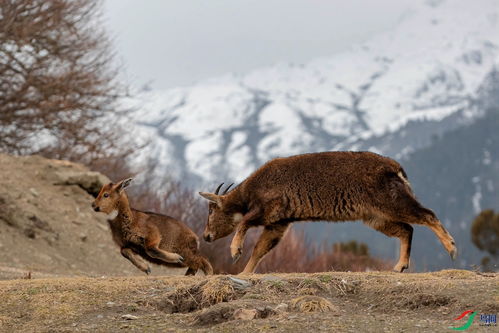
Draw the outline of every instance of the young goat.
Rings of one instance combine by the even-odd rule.
[[[322,152],[274,159],[268,162],[257,170],[232,191],[227,194],[228,188],[219,196],[220,185],[214,193],[199,193],[209,201],[209,215],[204,234],[205,241],[212,241],[226,236],[236,229],[231,245],[231,254],[235,262],[239,259],[246,232],[251,227],[264,225],[264,229],[243,272],[248,273],[254,272],[262,257],[276,246],[291,223],[297,221],[334,221],[363,220],[365,224],[391,237],[398,237],[400,241],[400,257],[393,270],[400,272],[408,268],[413,230],[410,224],[427,225],[437,236],[452,258],[455,259],[457,252],[454,241],[432,211],[422,206],[415,198],[403,168],[394,160],[370,152]]]
[[[142,258],[150,262],[171,267],[189,267],[185,275],[195,275],[199,268],[207,275],[213,273],[212,267],[208,260],[198,254],[199,241],[197,236],[187,226],[171,217],[150,212],[143,212],[130,207],[127,195],[124,190],[130,184],[131,178],[121,181],[116,184],[111,183],[103,186],[92,206],[95,211],[108,214],[108,220],[114,240],[121,249],[121,254],[142,271],[149,275],[151,270],[148,264]]]

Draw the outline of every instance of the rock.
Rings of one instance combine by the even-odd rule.
[[[32,228],[28,228],[24,229],[24,235],[29,238],[31,239],[35,239],[36,237],[36,233],[34,229]]]
[[[258,313],[256,309],[247,309],[242,308],[235,310],[233,315],[234,317],[234,319],[247,320],[251,320],[256,318],[257,314]]]
[[[50,232],[53,232],[52,228],[50,226],[46,221],[42,220],[37,216],[36,215],[32,215],[27,219],[32,222],[33,227]]]
[[[233,316],[234,319],[248,320],[257,319],[263,319],[273,315],[277,312],[270,307],[268,306],[265,307],[258,307],[254,309],[250,309],[240,308],[234,311]]]
[[[226,303],[220,303],[213,306],[204,309],[197,313],[195,316],[194,324],[196,325],[203,326],[207,325],[211,326],[225,322],[233,319],[234,308]]]
[[[288,310],[288,305],[285,303],[281,303],[279,304],[275,307],[275,311],[280,312],[284,312]]]
[[[252,285],[251,283],[247,281],[242,279],[236,278],[229,276],[228,278],[232,283],[234,288],[241,290],[249,287]]]
[[[97,226],[101,229],[105,231],[108,231],[109,229],[107,225],[104,225],[100,223],[96,223]]]
[[[266,307],[260,307],[256,308],[257,312],[257,318],[266,318],[275,314],[276,314],[276,311],[269,306],[264,306]]]
[[[95,197],[97,196],[102,186],[110,182],[109,178],[97,172],[88,171],[84,172],[80,172],[71,170],[65,170],[57,173],[58,179],[53,185],[78,185],[87,192]]]
[[[274,282],[283,283],[283,284],[287,283],[287,281],[280,278],[276,276],[270,275],[266,275],[261,278],[261,281],[266,282]]]
[[[129,314],[124,314],[126,315],[122,315],[121,318],[127,320],[134,320],[139,319],[139,317]]]
[[[30,188],[30,192],[31,192],[33,196],[38,197],[39,195],[38,191],[34,188]]]

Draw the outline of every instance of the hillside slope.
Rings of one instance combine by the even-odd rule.
[[[110,231],[104,216],[91,210],[92,193],[98,192],[103,182],[109,181],[105,176],[90,171],[81,165],[65,161],[45,159],[39,156],[14,157],[0,153],[0,278],[18,278],[30,271],[34,277],[63,275],[70,276],[123,275],[143,275],[137,269],[120,255],[118,247],[112,241]],[[166,273],[165,269],[154,265],[153,273]]]

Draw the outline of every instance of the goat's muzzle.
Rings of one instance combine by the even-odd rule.
[[[100,207],[98,205],[97,207],[95,203],[92,203],[92,209],[93,207],[94,211],[99,212],[100,211]]]
[[[203,237],[206,242],[212,242],[213,240],[213,235],[211,234],[204,234]]]

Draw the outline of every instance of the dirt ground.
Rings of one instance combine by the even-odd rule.
[[[0,281],[0,331],[5,332],[240,332],[439,332],[451,331],[449,327],[462,326],[466,320],[452,320],[466,310],[476,311],[480,314],[497,314],[499,310],[499,274],[481,274],[469,271],[449,270],[433,273],[410,273],[404,274],[380,272],[358,273],[338,273],[251,275],[241,276],[181,277],[177,276],[159,277],[57,278]],[[467,332],[496,332],[497,327],[480,326],[479,315]]]

